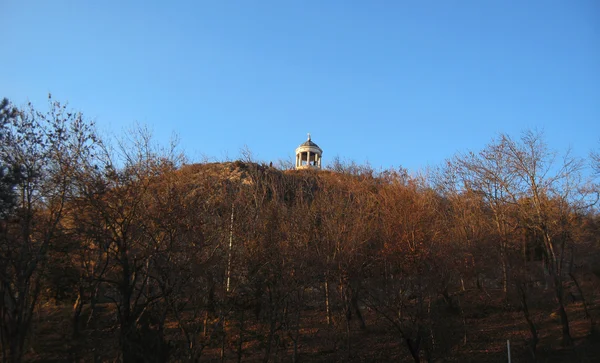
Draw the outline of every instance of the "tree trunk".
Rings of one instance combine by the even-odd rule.
[[[24,343],[24,338],[23,333],[18,330],[21,330],[17,328],[15,329],[11,329],[15,334],[11,337],[8,338],[8,363],[16,363],[21,362],[22,358]]]
[[[325,294],[325,299],[326,315],[326,319],[328,326],[330,326],[332,321],[331,316],[330,304],[329,287],[328,280],[326,275],[324,286]]]
[[[272,310],[270,317],[270,320],[269,331],[267,339],[267,344],[265,352],[263,359],[263,363],[267,363],[269,361],[271,352],[273,339],[275,332],[276,327],[276,323],[275,318],[272,316],[273,312]]]
[[[404,339],[406,344],[415,363],[420,363],[420,341],[421,341],[420,337],[417,337],[414,342],[410,338],[406,338]]]
[[[531,318],[529,313],[525,290],[524,286],[519,286],[521,302],[523,310],[524,317],[528,325],[531,335],[531,340],[529,344],[534,360],[536,359],[536,350],[539,339],[537,330]]]
[[[359,319],[360,327],[361,330],[366,330],[366,324],[363,317],[358,304],[358,298],[354,292],[352,292],[351,303],[351,305],[356,314],[358,319]]]
[[[245,320],[244,313],[244,309],[242,308],[241,314],[239,320],[239,332],[238,336],[237,357],[237,362],[239,363],[242,361],[243,345],[243,341],[244,337],[243,333],[244,329],[244,318]]]
[[[502,289],[505,296],[505,298],[508,291],[508,268],[506,258],[506,249],[504,245],[504,243],[501,247],[501,255],[502,277]]]
[[[573,271],[574,262],[573,259],[574,259],[573,252],[573,248],[571,248],[571,260],[569,266],[569,275],[574,283],[577,289],[579,294],[580,294],[584,309],[586,319],[590,319],[590,328],[592,332],[595,330],[595,322],[593,317],[589,314],[587,302],[584,295],[580,285],[577,280]]]
[[[90,298],[90,313],[87,320],[86,321],[85,327],[87,328],[93,318],[94,315],[96,311],[96,309],[100,285],[96,285],[92,292],[92,294]]]
[[[592,332],[595,328],[595,321],[592,315],[589,313],[588,308],[587,302],[585,298],[582,290],[580,286],[573,273],[569,273],[569,275],[574,283],[577,289],[579,294],[580,294],[584,309],[585,317],[590,320],[591,328]]]
[[[461,316],[463,325],[463,345],[466,345],[468,340],[467,330],[467,326],[466,319],[462,305],[460,301],[460,297],[459,295],[457,299],[460,312]]]
[[[562,344],[565,346],[571,346],[573,342],[570,333],[568,317],[564,305],[564,296],[562,284],[558,275],[553,270],[554,276],[555,290],[557,301],[559,306],[558,310],[562,327]]]
[[[84,289],[80,286],[78,290],[78,293],[76,301],[73,307],[73,317],[72,322],[73,324],[72,337],[76,339],[79,335],[80,327],[80,318],[82,310],[83,304],[83,299]]]

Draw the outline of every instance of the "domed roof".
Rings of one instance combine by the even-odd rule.
[[[309,138],[308,140],[301,144],[300,146],[313,146],[318,147],[318,145],[310,140]]]
[[[321,149],[316,143],[312,142],[311,137],[309,132],[308,136],[308,140],[298,146],[301,147],[315,147],[321,150]]]

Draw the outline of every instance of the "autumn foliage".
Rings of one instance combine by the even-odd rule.
[[[78,114],[69,112],[64,105],[51,101],[49,113],[17,110],[5,102],[2,107],[0,262],[0,343],[3,361],[112,361],[135,362],[194,361],[436,361],[503,360],[506,353],[501,348],[509,338],[519,359],[534,361],[558,348],[584,358],[589,353],[581,342],[594,338],[598,315],[600,244],[597,185],[585,178],[584,161],[567,156],[558,159],[539,134],[527,131],[519,140],[502,134],[482,151],[456,155],[443,166],[425,175],[410,175],[403,169],[376,171],[367,166],[335,162],[327,171],[283,170],[250,160],[218,163],[189,163],[172,148],[159,148],[143,130],[109,147]],[[495,318],[509,325],[495,327],[505,335],[482,332],[482,326],[496,324]]]

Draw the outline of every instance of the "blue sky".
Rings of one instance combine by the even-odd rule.
[[[600,149],[600,2],[593,0],[547,1],[351,1],[316,0],[162,1],[55,1],[1,0],[0,5],[3,55],[0,59],[0,94],[20,106],[29,100],[44,108],[48,92],[95,120],[101,131],[119,134],[136,120],[152,127],[158,139],[165,142],[173,131],[180,135],[181,145],[193,159],[206,155],[216,159],[235,158],[246,144],[259,159],[269,162],[292,157],[296,146],[305,140],[307,131],[324,150],[324,163],[336,155],[380,168],[403,166],[413,170],[435,165],[459,151],[479,150],[501,131],[516,136],[525,128],[543,129],[549,145],[562,151],[571,145],[576,155],[585,156],[593,148]]]

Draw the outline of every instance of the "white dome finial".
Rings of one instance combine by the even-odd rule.
[[[308,141],[312,140],[311,139],[311,136],[309,132],[307,135],[308,135]]]

